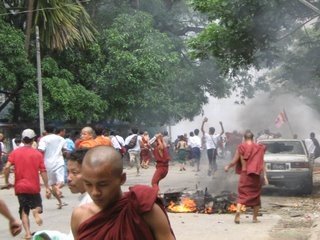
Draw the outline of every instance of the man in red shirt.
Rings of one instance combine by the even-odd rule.
[[[32,148],[32,144],[36,135],[32,129],[25,129],[22,133],[22,139],[24,146],[16,149],[10,153],[9,157],[4,169],[5,181],[8,187],[12,186],[9,182],[10,168],[13,164],[14,167],[15,181],[14,185],[15,193],[18,198],[19,204],[19,212],[25,232],[25,239],[31,239],[32,237],[30,228],[29,215],[30,209],[32,212],[38,226],[42,224],[42,220],[40,216],[42,212],[42,201],[40,193],[40,186],[39,171],[46,188],[47,197],[50,193],[50,192],[46,170],[44,163],[43,155],[37,150]]]

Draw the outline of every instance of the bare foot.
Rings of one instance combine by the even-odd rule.
[[[237,224],[240,224],[240,214],[238,211],[235,216],[234,222]]]
[[[42,217],[41,219],[39,212],[37,211],[39,210],[33,209],[32,211],[35,221],[37,224],[37,225],[41,226],[43,223]]]
[[[255,223],[260,223],[261,221],[257,219],[253,219],[252,222]]]
[[[58,209],[62,209],[63,206],[67,206],[68,204],[64,202],[60,203],[62,204],[58,203],[57,206],[58,204]]]

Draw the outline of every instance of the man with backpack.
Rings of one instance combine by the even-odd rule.
[[[135,165],[137,170],[137,176],[141,175],[140,174],[140,151],[141,151],[140,147],[142,140],[141,136],[139,135],[138,134],[138,128],[134,127],[132,129],[131,128],[132,134],[128,136],[125,140],[125,146],[129,155],[130,166],[133,167],[133,165]]]

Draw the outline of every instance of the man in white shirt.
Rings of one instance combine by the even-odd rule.
[[[131,166],[135,165],[137,170],[137,176],[141,175],[140,174],[139,168],[140,170],[140,150],[141,152],[140,146],[142,143],[142,138],[138,133],[138,128],[134,127],[130,130],[132,130],[132,134],[128,136],[125,140],[125,146],[127,146],[129,155],[130,163]],[[135,137],[137,138],[136,143],[132,148],[128,148],[128,147],[130,144],[130,142],[133,137]]]
[[[38,149],[44,153],[44,157],[45,165],[47,170],[48,178],[48,182],[51,187],[52,193],[58,201],[58,209],[61,209],[65,204],[62,203],[61,196],[62,194],[61,189],[64,184],[64,176],[65,170],[64,168],[65,164],[63,154],[67,147],[66,140],[62,137],[58,135],[54,134],[54,126],[47,126],[46,129],[47,134],[40,139]],[[48,194],[47,198],[51,197]]]
[[[112,141],[112,146],[120,152],[121,148],[125,146],[125,142],[122,136],[118,135],[116,131],[111,131],[110,133],[111,143]]]
[[[199,165],[200,167],[201,150],[201,138],[197,135],[199,135],[199,129],[195,129],[193,133],[194,133],[194,137],[193,135],[190,139],[189,147],[190,145],[192,153],[192,158],[193,158],[196,165],[196,171],[199,172],[200,170]]]
[[[219,123],[221,127],[221,133],[219,134],[215,134],[215,129],[214,127],[210,127],[209,129],[209,133],[206,133],[204,129],[204,124],[209,120],[207,119],[209,118],[205,117],[202,123],[201,130],[205,138],[207,153],[209,163],[208,176],[209,176],[217,170],[217,165],[216,161],[217,153],[218,142],[221,141],[221,137],[224,133],[224,129],[223,125],[221,121]]]

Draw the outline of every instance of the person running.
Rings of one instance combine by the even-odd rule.
[[[140,174],[140,154],[142,142],[141,139],[143,138],[137,133],[139,132],[138,128],[134,127],[131,129],[132,133],[132,134],[128,136],[125,140],[125,145],[128,150],[127,151],[129,155],[130,168],[131,166],[132,168],[134,164],[136,167],[137,173],[136,171],[136,176],[139,176]]]
[[[159,182],[166,177],[167,174],[169,169],[169,164],[170,156],[168,150],[168,149],[161,133],[159,133],[155,135],[156,136],[149,141],[154,143],[152,143],[153,150],[153,154],[156,161],[156,170],[152,178],[152,179],[151,183],[152,187],[159,189]]]
[[[145,131],[142,136],[141,140],[141,144],[142,143],[140,148],[141,148],[140,154],[141,162],[141,167],[145,169],[149,168],[149,163],[151,159],[151,147],[149,143],[150,139],[149,135],[147,131]]]
[[[64,186],[65,178],[64,180],[65,172],[65,163],[64,159],[63,152],[66,152],[67,147],[66,140],[62,137],[54,133],[54,127],[49,125],[46,129],[47,134],[41,138],[39,142],[38,149],[40,151],[44,154],[44,158],[46,169],[47,169],[49,185],[51,186],[53,196],[57,199],[58,203],[58,209],[60,209],[67,204],[62,202],[61,198],[62,194],[61,188]],[[48,195],[49,198],[52,195]]]
[[[43,155],[37,150],[32,148],[32,144],[36,135],[32,129],[25,129],[22,133],[22,139],[24,146],[12,151],[9,156],[8,161],[5,166],[4,170],[5,178],[5,183],[10,187],[9,179],[10,171],[10,167],[14,165],[14,173],[15,177],[14,190],[19,202],[19,212],[23,227],[25,231],[25,235],[24,239],[31,239],[31,234],[29,216],[30,210],[31,210],[37,224],[42,226],[42,220],[40,216],[43,210],[40,192],[40,186],[39,171],[46,189],[46,195],[50,194],[50,189],[48,183],[48,178],[44,162]]]
[[[121,155],[113,147],[103,146],[98,146],[89,150],[84,158],[81,171],[83,181],[86,190],[91,197],[93,202],[74,209],[71,219],[71,226],[74,237],[78,240],[97,239],[119,239],[142,240],[171,240],[175,239],[169,220],[161,200],[157,196],[158,190],[151,187],[140,185],[134,186],[129,188],[129,192],[122,192],[121,187],[126,182],[126,175],[123,171],[123,163],[121,160]]]
[[[192,138],[192,142],[190,148],[191,146],[192,156],[195,162],[196,166],[196,171],[198,172],[200,171],[200,167],[201,149],[201,138],[199,136],[199,129],[195,129],[194,132],[194,137]]]
[[[188,152],[187,153],[188,147],[188,146],[186,138],[182,135],[181,135],[177,138],[179,139],[178,142],[176,146],[176,150],[178,154],[178,160],[180,164],[180,171],[184,171],[186,170],[185,166],[186,164],[186,160]]]

